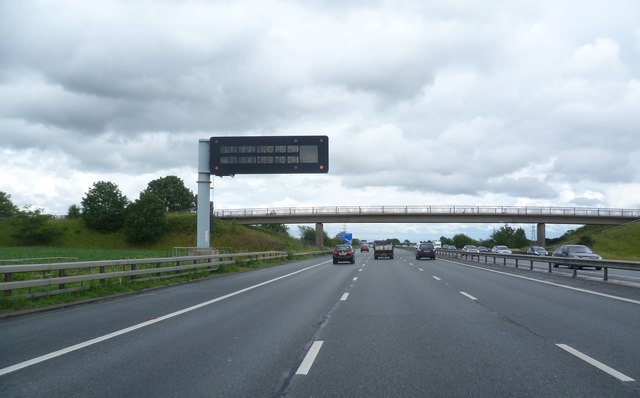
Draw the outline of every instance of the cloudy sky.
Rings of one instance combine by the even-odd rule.
[[[224,1],[126,0],[64,1],[0,0],[0,190],[9,194],[15,205],[40,207],[51,214],[66,214],[69,205],[78,204],[95,181],[112,181],[133,201],[152,179],[175,174],[196,194],[198,140],[216,136],[323,134],[330,138],[330,174],[214,177],[213,200],[217,208],[359,205],[535,205],[640,208],[640,2],[636,0],[574,0],[288,1]],[[495,225],[352,225],[346,228],[360,238],[430,239],[462,232],[477,238],[487,237]],[[344,225],[326,225],[325,230],[336,234]],[[561,227],[548,226],[548,237],[561,232]]]

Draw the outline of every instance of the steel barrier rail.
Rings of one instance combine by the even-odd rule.
[[[0,266],[0,274],[4,275],[0,284],[0,292],[4,291],[6,296],[11,296],[13,291],[19,289],[29,289],[29,296],[33,296],[30,288],[39,287],[46,287],[58,285],[58,289],[39,293],[38,295],[58,294],[79,290],[83,288],[66,288],[65,284],[126,277],[132,277],[155,274],[155,278],[148,279],[159,279],[184,275],[184,273],[161,276],[162,273],[186,271],[206,268],[207,273],[218,270],[220,265],[231,264],[255,259],[260,260],[289,257],[289,253],[282,251],[264,251],[262,252],[221,254],[156,258],[94,261],[84,262],[37,264]],[[314,251],[310,252],[293,253],[294,256],[299,256],[328,253],[326,251]],[[13,281],[15,274],[29,274],[27,279]],[[66,275],[69,270],[84,271],[89,273],[74,275]],[[137,266],[154,265],[153,267],[137,269]],[[106,270],[113,267],[118,268],[122,266],[122,270]],[[35,273],[42,273],[40,277],[33,278]]]
[[[515,268],[519,268],[519,261],[529,262],[529,269],[533,271],[533,262],[540,262],[548,264],[548,272],[551,273],[554,265],[559,264],[572,267],[573,272],[572,276],[577,278],[577,272],[580,267],[600,267],[603,271],[603,280],[608,280],[608,268],[636,271],[640,271],[640,262],[636,261],[614,260],[583,259],[549,256],[520,255],[514,254],[484,253],[467,252],[460,250],[452,250],[438,249],[435,253],[449,257],[462,258],[468,260],[482,262],[481,258],[484,258],[484,262],[487,263],[489,258],[493,258],[493,264],[497,264],[497,259],[502,259],[505,266],[507,265],[507,259],[515,260]]]

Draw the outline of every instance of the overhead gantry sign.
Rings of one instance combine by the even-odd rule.
[[[226,176],[238,174],[272,174],[295,173],[327,173],[329,168],[328,159],[328,136],[241,136],[239,137],[211,137],[210,142],[210,168],[211,174],[219,176]]]
[[[199,144],[198,169],[197,237],[197,248],[210,248],[210,176],[232,176],[238,174],[285,174],[308,173],[328,173],[329,168],[328,141],[328,136],[318,136],[306,135],[304,136],[255,136],[211,137],[209,141],[201,140]]]

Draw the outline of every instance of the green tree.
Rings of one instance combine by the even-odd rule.
[[[316,230],[311,227],[300,225],[299,227],[300,239],[305,245],[310,246],[316,246]],[[341,243],[344,241],[340,238],[329,238],[328,234],[323,230],[323,246],[327,247],[331,247]]]
[[[186,188],[183,181],[176,176],[167,176],[149,182],[148,186],[146,190],[153,193],[164,201],[167,211],[172,212],[191,211],[195,209],[195,196],[190,190]]]
[[[115,231],[123,227],[125,218],[125,209],[128,203],[127,199],[115,184],[110,182],[100,181],[95,183],[82,200],[82,217],[88,228],[100,231],[107,232]]]
[[[167,227],[167,222],[165,210],[165,202],[153,193],[148,191],[143,191],[138,199],[127,207],[124,228],[124,232],[126,240],[131,243],[154,243],[160,240]]]
[[[300,239],[305,245],[310,246],[315,246],[316,238],[316,230],[313,228],[308,226],[300,225],[299,226]]]
[[[494,229],[493,233],[491,235],[491,240],[497,245],[504,245],[509,246],[512,239],[515,233],[515,231],[512,227],[507,224],[505,224],[497,230]]]
[[[31,246],[48,244],[53,241],[57,234],[57,230],[51,222],[51,216],[44,214],[41,209],[30,210],[26,209],[23,211],[19,211],[12,217],[11,222],[13,226],[13,233],[10,235],[16,240],[19,245]]]
[[[466,245],[477,245],[476,241],[470,237],[464,234],[460,233],[453,236],[452,240],[454,245],[457,247],[455,248],[461,248]]]
[[[11,217],[19,212],[18,208],[14,205],[10,199],[12,196],[4,192],[0,191],[0,218],[6,218]]]
[[[387,242],[392,243],[393,243],[394,246],[399,246],[401,245],[401,241],[397,238],[389,238],[391,239],[386,239]]]
[[[441,244],[443,245],[447,244],[448,245],[452,245],[454,244],[453,239],[445,237],[446,236],[441,236],[440,239]]]
[[[507,224],[506,224],[499,229],[494,231],[491,236],[491,240],[497,245],[505,245],[509,247],[516,248],[524,247],[529,243],[525,233],[524,229],[520,227],[516,229],[513,228]]]
[[[75,204],[72,204],[68,209],[67,218],[73,219],[82,217],[81,216],[81,210],[79,206]]]
[[[529,245],[530,243],[523,228],[520,227],[516,229],[516,230],[512,240],[510,244],[510,247],[515,248],[523,248]]]

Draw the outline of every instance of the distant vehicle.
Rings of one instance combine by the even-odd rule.
[[[527,250],[526,254],[531,255],[545,256],[549,255],[548,251],[543,247],[539,246],[532,246]]]
[[[342,261],[347,261],[354,265],[355,261],[355,254],[354,250],[352,246],[347,244],[341,244],[336,246],[333,252],[333,264],[337,264]]]
[[[507,246],[501,245],[495,245],[491,250],[492,253],[505,254],[512,254],[512,252]]]
[[[489,249],[487,247],[483,246],[478,246],[478,251],[482,253],[489,252]]]
[[[563,257],[577,259],[590,259],[599,260],[603,258],[594,252],[588,247],[584,245],[562,245],[554,251],[553,256],[559,257]],[[560,265],[564,265],[560,262],[554,263],[554,267],[558,267]],[[601,270],[603,268],[600,266],[593,267],[597,270]],[[571,268],[574,267],[571,265],[567,265]],[[583,268],[583,266],[579,266],[578,268]]]
[[[374,259],[377,259],[381,257],[387,257],[393,260],[394,254],[394,246],[392,242],[384,241],[375,241],[374,246]]]
[[[369,252],[369,248],[367,244],[361,244],[360,249],[361,252],[365,252],[363,251]]]
[[[435,248],[434,244],[430,243],[421,243],[416,250],[415,256],[416,260],[419,260],[424,257],[432,259],[436,258]]]
[[[466,245],[461,249],[466,252],[479,253],[479,252],[478,248],[474,245]]]
[[[434,244],[433,245],[435,249],[436,249],[442,248],[442,245],[440,241],[436,241],[432,243]]]

